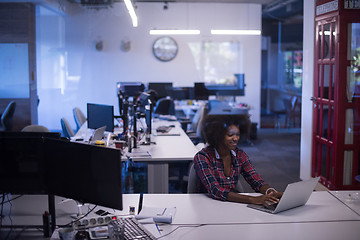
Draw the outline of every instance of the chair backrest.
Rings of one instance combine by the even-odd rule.
[[[74,136],[75,134],[71,127],[70,126],[66,118],[61,118],[61,125],[64,137],[69,138]]]
[[[156,105],[154,109],[154,113],[160,115],[175,115],[175,105],[173,100],[169,98],[160,98],[156,103]]]
[[[77,125],[77,129],[81,129],[80,128],[86,121],[87,120],[85,116],[81,110],[79,108],[75,107],[74,109],[73,107],[73,113],[76,125]]]
[[[7,131],[8,131],[12,130],[13,124],[13,117],[15,110],[16,106],[16,102],[15,101],[11,101],[7,106],[1,116],[1,129]]]
[[[29,125],[25,127],[20,131],[25,132],[50,132],[50,130],[44,126],[40,125]]]
[[[197,190],[197,176],[192,162],[191,165],[189,169],[188,184],[187,189],[187,193],[198,193]],[[235,188],[239,193],[244,192],[244,190],[240,181],[241,180],[239,180],[236,185]]]
[[[196,188],[197,182],[197,178],[196,173],[192,162],[191,165],[189,169],[188,181],[187,192],[188,193],[197,193]]]

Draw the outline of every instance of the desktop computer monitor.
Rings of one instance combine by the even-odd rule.
[[[124,88],[124,96],[136,98],[141,94],[144,90],[145,89],[143,85],[125,85]]]
[[[171,95],[172,86],[172,82],[150,82],[148,85],[148,90],[154,90],[158,95],[156,100],[162,98],[166,97]]]
[[[0,151],[1,155],[0,160],[0,193],[27,194],[47,194],[48,188],[44,174],[45,168],[45,159],[43,145],[46,139],[60,139],[61,134],[53,132],[0,132]]]
[[[194,98],[197,100],[208,100],[209,94],[209,90],[206,88],[205,83],[201,82],[195,82],[194,85]]]
[[[122,199],[122,173],[121,152],[120,150],[106,147],[54,139],[46,139],[44,147],[47,158],[46,165],[47,169],[46,176],[50,193],[56,195],[77,200],[83,203],[90,203],[119,210],[123,210]]]
[[[104,105],[91,103],[87,103],[87,116],[88,128],[95,129],[105,126],[106,126],[106,131],[111,132],[115,131],[114,130],[114,113],[113,106],[109,105]]]
[[[121,154],[120,150],[116,149],[69,141],[60,138],[60,133],[5,132],[0,132],[0,193],[27,194],[51,194],[73,199],[85,203],[89,203],[111,208],[122,210],[122,171]]]

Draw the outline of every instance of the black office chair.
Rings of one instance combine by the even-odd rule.
[[[13,117],[15,110],[16,106],[16,102],[15,101],[11,101],[7,106],[4,111],[1,115],[0,127],[0,131],[11,131],[13,126]]]
[[[156,103],[156,105],[154,109],[154,113],[158,115],[175,115],[175,105],[173,100],[169,98],[160,98]]]
[[[63,133],[63,136],[70,139],[70,138],[74,136],[75,134],[71,127],[66,118],[61,118],[61,125]]]

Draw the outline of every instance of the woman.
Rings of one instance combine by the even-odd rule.
[[[204,121],[203,135],[208,146],[204,148],[195,155],[194,160],[194,166],[197,176],[200,181],[197,185],[198,191],[207,193],[212,198],[225,201],[256,204],[264,204],[269,205],[278,202],[282,194],[269,186],[264,181],[255,170],[248,157],[245,152],[236,147],[240,138],[240,127],[242,131],[246,135],[250,122],[249,117],[233,116],[213,116],[209,115]],[[234,189],[239,179],[241,174],[245,179],[256,192],[263,193],[259,196],[252,196],[240,194]]]

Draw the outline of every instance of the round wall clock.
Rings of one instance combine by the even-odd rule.
[[[152,47],[154,56],[158,59],[158,60],[166,62],[166,61],[170,61],[176,57],[178,50],[178,46],[176,42],[173,38],[169,37],[160,37],[154,41],[153,48]]]

